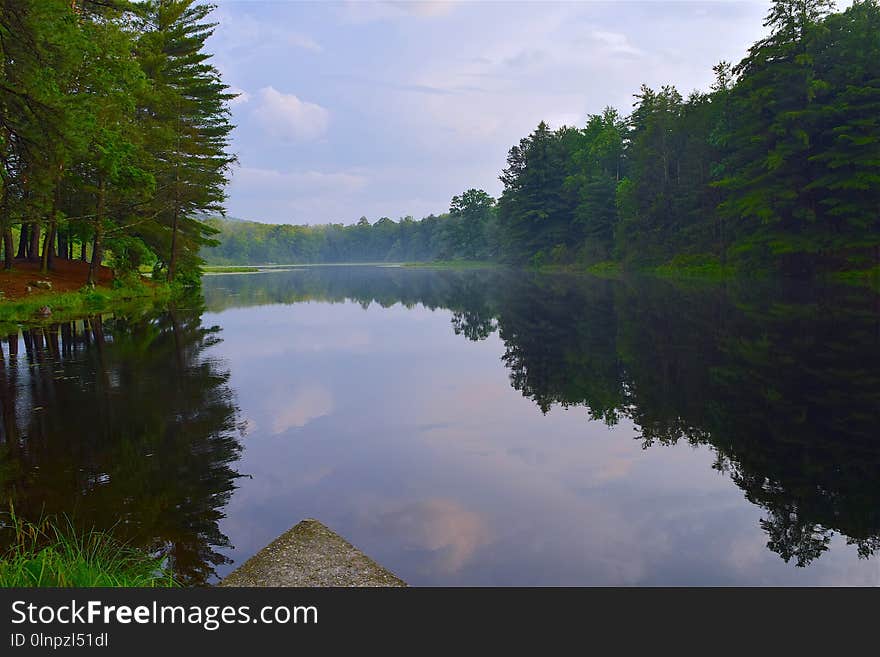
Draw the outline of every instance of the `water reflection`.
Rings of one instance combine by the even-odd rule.
[[[0,489],[6,507],[11,501],[18,516],[29,519],[64,513],[85,528],[113,529],[123,540],[167,556],[179,579],[197,585],[211,579],[217,566],[228,560],[218,550],[229,544],[218,525],[238,475],[234,468],[240,452],[235,402],[223,364],[205,357],[205,351],[217,343],[219,328],[202,326],[198,311],[173,310],[155,316],[103,318],[99,316],[8,335],[0,364],[0,398],[3,402],[0,429]]]
[[[836,531],[865,558],[880,545],[880,298],[869,292],[853,288],[749,283],[707,288],[682,287],[654,280],[612,282],[580,277],[527,275],[501,271],[462,272],[365,268],[316,268],[287,273],[228,278],[207,289],[208,308],[317,300],[328,302],[357,301],[364,309],[375,303],[387,308],[396,304],[451,309],[453,332],[477,342],[497,331],[505,348],[501,359],[509,372],[510,384],[545,413],[555,406],[584,408],[590,418],[613,426],[625,419],[633,422],[644,447],[685,443],[710,446],[715,452],[714,468],[726,474],[764,514],[759,523],[767,537],[767,546],[786,561],[804,567],[827,550]]]
[[[0,490],[22,516],[67,512],[87,526],[113,527],[135,543],[168,555],[182,578],[195,584],[214,581],[303,517],[318,517],[413,584],[617,584],[872,583],[869,566],[880,539],[880,298],[858,288],[749,283],[699,289],[652,280],[610,281],[494,270],[460,272],[378,267],[317,267],[279,273],[210,277],[204,285],[204,306],[136,317],[96,318],[10,335],[0,350]]]

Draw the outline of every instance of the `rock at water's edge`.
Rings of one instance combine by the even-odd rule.
[[[316,520],[307,518],[277,538],[220,582],[217,586],[246,587],[406,587],[406,583],[395,575],[375,562],[340,536]]]

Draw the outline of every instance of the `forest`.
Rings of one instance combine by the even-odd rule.
[[[516,265],[589,266],[611,263],[634,269],[680,264],[804,275],[822,271],[877,272],[880,267],[880,5],[877,0],[860,0],[838,13],[829,0],[774,0],[765,21],[767,36],[753,45],[739,64],[717,63],[711,89],[683,94],[673,86],[639,89],[630,113],[611,107],[587,118],[583,127],[564,126],[554,129],[543,121],[508,152],[500,199],[474,188],[453,197],[447,214],[313,225],[274,225],[224,219],[225,187],[236,160],[230,149],[232,95],[211,62],[205,45],[216,25],[209,19],[213,6],[189,0],[98,1],[94,0],[0,0],[0,232],[6,271],[25,259],[49,272],[56,258],[89,261],[87,283],[95,283],[102,263],[118,273],[153,270],[154,278],[196,283],[204,260],[214,264],[454,260],[492,260]]]
[[[86,284],[96,283],[98,266],[107,264],[120,274],[151,264],[158,279],[191,281],[198,279],[201,247],[212,244],[213,229],[201,221],[202,213],[222,210],[228,173],[235,158],[229,153],[230,117],[227,102],[234,98],[209,60],[205,44],[216,25],[207,18],[214,7],[191,0],[0,0],[0,233],[2,237],[4,270],[14,269],[16,258],[39,263],[43,273],[53,269],[55,258],[88,261]]]
[[[202,253],[210,264],[320,263],[451,260],[455,259],[478,260],[498,259],[499,254],[496,201],[484,191],[471,189],[452,199],[450,211],[438,216],[432,215],[416,221],[411,215],[396,221],[384,216],[372,224],[363,216],[353,225],[334,223],[323,225],[266,224],[250,221],[211,218],[206,221],[219,232],[219,245]]]
[[[363,216],[356,225],[298,226],[218,221],[221,245],[205,254],[211,263],[243,263],[492,259],[519,265],[588,265],[613,261],[629,268],[648,268],[671,263],[696,263],[742,271],[767,270],[798,275],[841,270],[876,271],[880,263],[880,6],[876,0],[861,0],[839,13],[828,0],[775,0],[764,23],[769,35],[753,45],[740,63],[718,62],[710,90],[683,94],[673,86],[639,89],[629,116],[612,107],[587,118],[584,128],[564,126],[554,130],[544,122],[510,149],[501,177],[503,192],[497,201],[478,189],[453,197],[449,213],[420,220],[382,218],[372,224]]]

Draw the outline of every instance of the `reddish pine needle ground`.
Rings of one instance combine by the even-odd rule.
[[[15,258],[12,272],[0,268],[0,289],[3,293],[2,300],[12,300],[27,297],[27,286],[33,287],[33,282],[45,280],[52,282],[52,292],[67,292],[76,291],[85,286],[88,274],[88,263],[77,260],[70,260],[55,257],[52,270],[47,273],[40,273],[40,263]],[[98,285],[109,285],[113,278],[112,269],[101,266],[98,273]],[[32,294],[46,294],[46,290],[34,289]]]

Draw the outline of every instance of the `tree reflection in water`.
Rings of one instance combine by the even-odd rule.
[[[229,545],[218,525],[238,475],[234,468],[241,449],[235,401],[223,365],[204,356],[204,351],[218,340],[219,328],[202,326],[197,310],[172,310],[138,319],[94,317],[11,334],[5,339],[0,386],[2,390],[2,425],[0,429],[0,485],[6,506],[13,503],[16,514],[27,519],[66,514],[81,528],[111,529],[121,539],[165,557],[183,583],[205,584],[225,558],[217,550]]]
[[[517,273],[503,270],[443,271],[358,267],[354,268],[307,268],[293,273],[230,277],[207,295],[208,308],[221,308],[232,299],[235,305],[287,303],[310,299],[390,306],[398,303],[451,310],[454,333],[479,341],[497,331],[504,345],[503,362],[510,373],[510,384],[545,412],[555,405],[584,408],[589,417],[612,425],[627,417],[637,424],[644,447],[686,443],[710,446],[716,453],[715,467],[726,473],[765,514],[761,522],[771,550],[803,567],[826,550],[833,532],[841,533],[866,558],[880,547],[880,298],[869,290],[840,286],[809,286],[792,282],[758,283],[751,281],[706,287],[677,285],[654,279],[610,281],[590,277]]]

